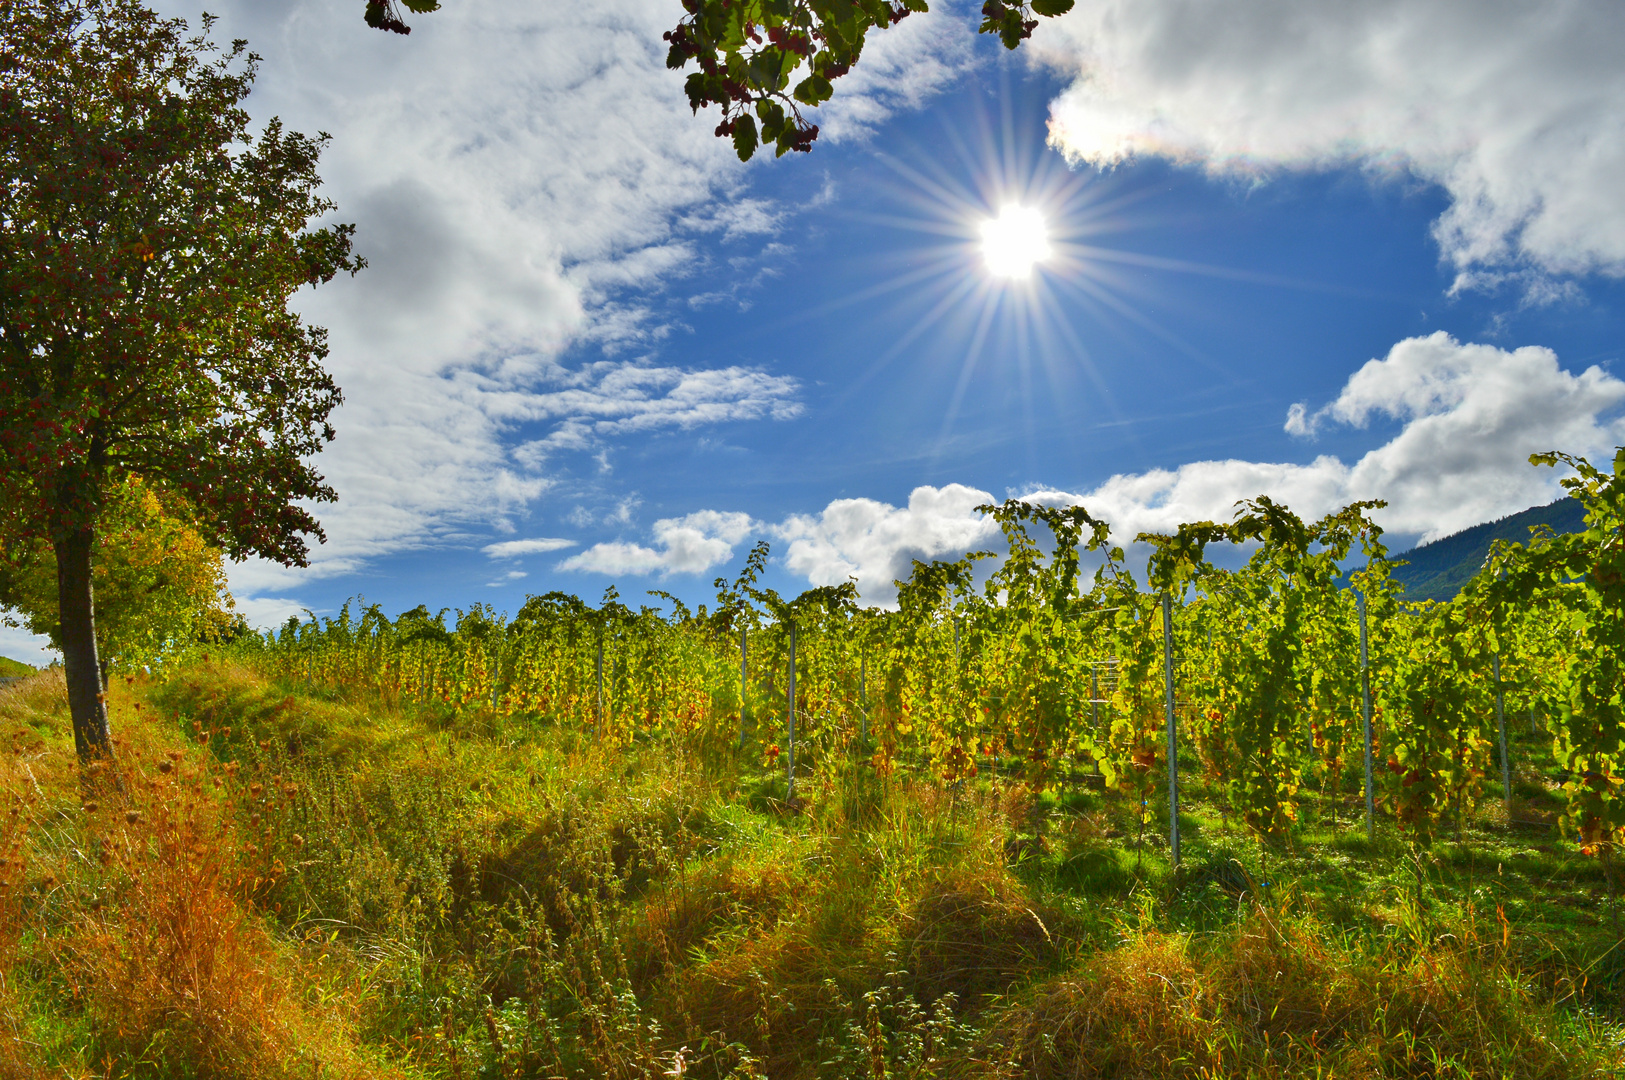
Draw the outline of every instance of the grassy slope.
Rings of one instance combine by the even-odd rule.
[[[1598,866],[1556,841],[1549,826],[1466,821],[1461,841],[1419,854],[1383,829],[1371,843],[1334,798],[1284,846],[1265,850],[1235,831],[1196,786],[1183,819],[1187,867],[1173,875],[1154,836],[1137,852],[1131,808],[1080,784],[1037,802],[1013,781],[946,791],[811,750],[819,770],[798,813],[784,808],[782,781],[731,753],[655,746],[605,750],[558,730],[491,717],[456,718],[273,684],[230,665],[197,663],[166,684],[121,683],[111,697],[129,793],[82,802],[57,674],[0,691],[9,815],[0,900],[0,1075],[289,1076],[842,1077],[1603,1076],[1621,1069],[1621,964]],[[1520,742],[1520,816],[1539,820],[1547,806],[1537,738]]]
[[[19,677],[33,674],[35,669],[28,665],[0,655],[0,677]]]
[[[1405,598],[1412,601],[1453,599],[1470,578],[1480,569],[1494,539],[1528,543],[1531,527],[1547,524],[1558,534],[1580,531],[1584,528],[1584,508],[1576,499],[1566,498],[1545,506],[1535,507],[1489,523],[1481,524],[1394,556],[1410,564],[1396,569],[1392,575],[1406,586]]]

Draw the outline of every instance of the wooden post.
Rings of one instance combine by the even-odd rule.
[[[791,621],[788,625],[788,662],[787,715],[788,748],[787,759],[787,801],[795,799],[795,716],[796,694],[796,626]]]
[[[1492,653],[1492,672],[1495,684],[1495,693],[1499,741],[1500,759],[1503,782],[1503,790],[1509,826],[1511,824],[1512,806],[1512,795],[1504,704],[1504,695],[1501,681],[1499,659],[1498,653]]]
[[[1169,812],[1171,865],[1177,869],[1180,863],[1180,843],[1178,819],[1178,752],[1174,683],[1174,664],[1172,634],[1172,613],[1171,596],[1164,592],[1162,600],[1165,664],[1165,701],[1168,747],[1168,762],[1167,766],[1170,804]]]
[[[1374,783],[1373,760],[1373,712],[1370,685],[1366,605],[1363,593],[1356,592],[1359,629],[1360,659],[1364,748],[1363,757],[1366,831],[1369,839],[1374,838]]]

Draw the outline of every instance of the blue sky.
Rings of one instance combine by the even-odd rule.
[[[759,538],[773,543],[772,584],[787,592],[856,577],[866,598],[884,604],[911,560],[998,546],[975,503],[1014,495],[1085,504],[1123,535],[1228,513],[1235,499],[1270,493],[1310,516],[1357,498],[1388,497],[1384,520],[1400,547],[1556,497],[1555,474],[1522,463],[1536,449],[1605,455],[1622,439],[1625,371],[1617,371],[1625,320],[1625,80],[1617,61],[1625,14],[1611,3],[1301,2],[1238,0],[1193,9],[1174,0],[1084,0],[1016,56],[975,35],[968,4],[946,4],[881,35],[823,117],[815,152],[741,166],[688,109],[658,47],[681,5],[655,0],[577,5],[454,0],[403,39],[364,28],[358,2],[222,3],[221,37],[244,36],[265,58],[251,109],[334,135],[323,173],[372,268],[300,299],[302,313],[333,331],[330,364],[347,394],[336,441],[321,459],[342,500],[321,512],[330,537],[307,571],[244,563],[231,576],[240,607],[261,625],[363,596],[389,611],[487,603],[512,612],[527,594],[562,588],[594,601],[610,584],[634,602],[655,587],[701,602]],[[1011,202],[1043,213],[1053,254],[1022,282],[989,275],[978,229]],[[11,632],[0,652],[37,661],[38,644]]]

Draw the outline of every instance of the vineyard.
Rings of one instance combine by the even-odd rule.
[[[1625,452],[1609,474],[1569,459],[1587,531],[1501,545],[1453,602],[1406,603],[1367,503],[1309,523],[1264,497],[1239,507],[1233,520],[1136,538],[1150,558],[1138,577],[1105,525],[1077,506],[989,505],[1009,553],[914,566],[891,611],[865,607],[850,584],[785,598],[763,584],[765,544],[705,608],[534,596],[518,612],[384,613],[368,605],[195,647],[109,681],[118,784],[90,788],[79,773],[61,673],[40,671],[0,689],[0,792],[0,1076],[705,1080],[1052,1080],[1318,1076],[1567,1080],[1625,1071],[1625,962],[1616,908],[1625,599]]]
[[[797,777],[858,759],[881,775],[898,768],[953,788],[991,768],[1037,792],[1089,783],[1130,798],[1150,815],[1160,793],[1177,864],[1179,758],[1190,757],[1236,818],[1260,837],[1284,836],[1310,799],[1336,804],[1358,796],[1368,832],[1384,816],[1420,845],[1491,800],[1517,818],[1506,728],[1519,724],[1547,738],[1562,773],[1563,829],[1588,852],[1609,859],[1625,828],[1619,795],[1625,719],[1617,675],[1625,642],[1625,586],[1617,574],[1625,479],[1577,462],[1583,476],[1570,484],[1590,509],[1588,532],[1501,547],[1456,603],[1406,604],[1393,582],[1372,503],[1356,504],[1312,524],[1265,497],[1241,506],[1233,522],[1184,524],[1175,534],[1138,536],[1153,551],[1144,583],[1131,572],[1105,526],[1081,508],[1046,508],[1017,501],[981,508],[1001,525],[1010,553],[980,585],[973,570],[982,556],[915,566],[892,612],[862,608],[853,585],[813,588],[790,601],[756,584],[768,554],[760,544],[736,581],[718,579],[716,607],[694,611],[662,593],[674,611],[627,607],[612,588],[596,609],[565,593],[532,597],[511,620],[479,605],[448,618],[420,608],[391,622],[376,606],[238,641],[231,652],[259,669],[312,686],[363,686],[387,698],[483,715],[498,725],[556,724],[616,747],[654,740],[690,747],[734,741],[784,765],[786,799],[795,799]],[[1241,569],[1219,569],[1208,558],[1219,544],[1252,548]]]

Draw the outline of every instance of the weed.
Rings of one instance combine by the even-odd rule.
[[[0,691],[0,962],[0,1077],[59,1075],[276,1078],[313,1075],[747,1080],[1283,1076],[1578,1077],[1618,1070],[1624,958],[1599,907],[1600,869],[1531,826],[1467,817],[1459,841],[1421,851],[1382,829],[1373,841],[1330,808],[1267,850],[1240,832],[1196,774],[1182,806],[1189,818],[1184,866],[1174,871],[1136,806],[1094,791],[1041,794],[998,774],[945,785],[901,767],[883,776],[838,742],[810,742],[796,806],[787,804],[782,770],[699,735],[598,745],[571,726],[371,694],[339,682],[316,692],[216,657],[112,688],[122,786],[80,787],[60,675],[46,671]]]

